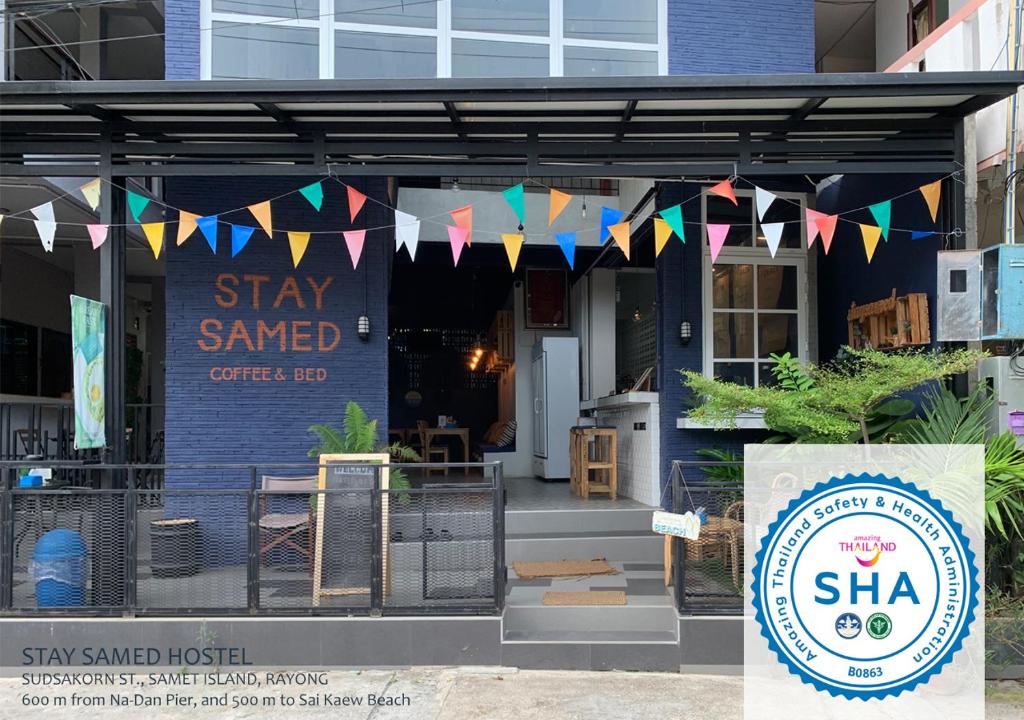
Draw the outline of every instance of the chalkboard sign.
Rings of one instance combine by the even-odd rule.
[[[313,606],[319,606],[324,595],[370,595],[373,542],[371,532],[374,525],[372,495],[376,490],[375,480],[379,473],[380,489],[388,489],[389,455],[385,453],[368,454],[338,454],[320,455],[319,488],[323,490],[350,490],[355,492],[328,492],[318,495],[315,557],[313,577]],[[381,520],[384,593],[388,593],[388,493],[383,493],[381,499]]]

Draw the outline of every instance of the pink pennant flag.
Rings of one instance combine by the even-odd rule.
[[[828,254],[838,220],[838,215],[827,215],[816,220],[816,225],[821,237],[824,251],[826,255]]]
[[[367,198],[367,196],[351,186],[346,186],[347,190],[347,195],[350,217],[350,221],[354,221],[361,210]]]
[[[825,214],[809,208],[805,210],[807,241],[807,248],[811,247],[819,233],[818,221],[826,217]]]
[[[108,233],[108,224],[88,224],[87,227],[88,232],[91,239],[93,249],[97,249],[106,241]]]
[[[712,264],[715,262],[724,244],[727,235],[731,226],[730,224],[720,224],[708,223],[706,226],[710,248]]]
[[[344,231],[343,235],[348,248],[353,268],[357,267],[364,245],[366,229],[358,230]]]
[[[463,249],[467,242],[469,232],[468,228],[456,226],[447,226],[454,263],[457,267]]]

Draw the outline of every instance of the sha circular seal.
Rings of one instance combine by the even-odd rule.
[[[860,475],[834,478],[805,491],[773,520],[756,553],[752,587],[756,621],[778,659],[804,682],[835,696],[864,699],[894,696],[926,682],[949,662],[970,632],[977,602],[977,566],[967,538],[948,510],[926,492],[895,477]]]

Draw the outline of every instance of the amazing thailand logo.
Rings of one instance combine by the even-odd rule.
[[[757,551],[753,571],[753,602],[756,620],[770,648],[790,672],[822,692],[851,699],[885,698],[925,684],[951,661],[972,629],[978,593],[976,558],[961,527],[942,504],[925,491],[894,477],[864,475],[833,478],[804,492],[775,517]]]

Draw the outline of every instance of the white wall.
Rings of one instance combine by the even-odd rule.
[[[907,51],[907,23],[908,5],[906,0],[877,0],[875,7],[875,58],[877,71],[883,71]]]
[[[581,357],[581,400],[599,398],[613,393],[615,384],[615,269],[596,268],[573,285],[573,313],[571,326],[573,333],[580,339]]]

